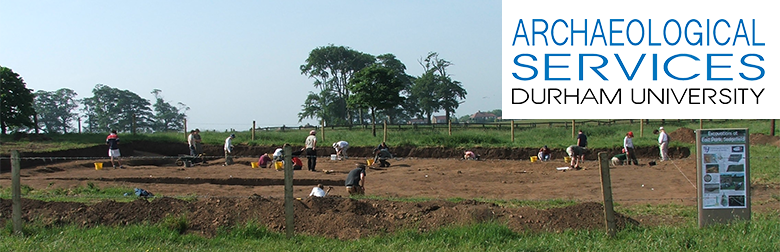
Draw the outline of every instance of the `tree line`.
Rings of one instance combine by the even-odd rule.
[[[406,73],[406,66],[391,53],[375,56],[346,47],[329,44],[312,50],[304,64],[300,66],[301,74],[313,79],[313,84],[319,91],[309,93],[302,106],[302,111],[298,114],[299,122],[307,118],[319,120],[322,125],[350,125],[371,123],[375,133],[376,123],[385,119],[390,123],[403,123],[414,118],[421,119],[426,118],[429,123],[434,113],[443,111],[448,120],[466,97],[467,92],[459,81],[453,80],[451,74],[446,71],[453,63],[442,58],[435,52],[430,52],[425,56],[420,58],[418,62],[425,72],[419,76],[412,76]]]
[[[127,132],[136,131],[145,132],[180,131],[184,129],[185,112],[190,108],[180,102],[175,106],[164,100],[159,89],[155,89],[151,92],[155,98],[154,105],[148,100],[128,90],[122,90],[102,84],[97,84],[92,91],[93,96],[81,99],[76,99],[77,93],[71,89],[63,88],[53,91],[38,90],[34,92],[30,89],[26,88],[26,84],[22,78],[7,67],[0,66],[0,133],[4,135],[9,131],[42,131],[46,133],[70,133],[79,130],[74,127],[74,122],[84,118],[83,130],[87,132],[106,132],[112,129]]]

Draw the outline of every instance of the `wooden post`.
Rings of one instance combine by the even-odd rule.
[[[82,133],[81,118],[82,117],[78,117],[78,133],[80,134]]]
[[[771,119],[770,122],[770,136],[775,136],[775,119]]]
[[[449,120],[448,123],[448,133],[450,137],[452,134],[451,120]]]
[[[575,120],[572,120],[572,137],[573,139],[576,135],[576,125]]]
[[[294,234],[294,212],[293,185],[293,168],[291,159],[292,155],[292,147],[288,144],[284,144],[283,149],[283,155],[285,163],[284,166],[284,176],[285,180],[284,189],[285,197],[284,195],[285,203],[284,207],[285,209],[285,229],[287,238],[292,238]]]
[[[616,233],[616,227],[611,185],[611,181],[609,169],[610,160],[606,152],[598,152],[599,161],[601,178],[602,190],[604,203],[604,208],[605,218],[607,233],[609,237],[614,238]]]
[[[515,121],[513,120],[511,120],[511,131],[510,129],[511,135],[511,142],[514,142],[515,140]]]
[[[186,117],[184,120],[184,135],[185,139],[188,139],[187,121]]]
[[[325,138],[325,122],[323,119],[321,122],[322,126],[321,124],[321,134],[322,142],[324,143],[326,139]]]
[[[251,140],[255,141],[256,131],[255,132],[256,125],[256,121],[253,120],[251,134]]]
[[[22,213],[21,196],[20,173],[20,154],[18,150],[12,150],[11,153],[12,177],[12,217],[13,227],[14,233],[21,235],[22,233],[22,219],[21,217]]]
[[[644,119],[640,119],[640,137],[644,136],[643,135],[644,125]]]
[[[387,140],[388,131],[387,126],[387,120],[384,120],[383,125],[383,142],[386,142]]]
[[[700,121],[700,129],[703,129],[703,119],[698,120]]]

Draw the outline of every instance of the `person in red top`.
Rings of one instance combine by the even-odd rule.
[[[297,157],[293,156],[295,157],[292,157],[293,166],[293,170],[301,170],[303,165],[301,159]]]
[[[112,130],[110,134],[108,135],[106,139],[106,143],[109,147],[109,149],[108,154],[111,159],[111,162],[114,169],[116,169],[117,168],[114,162],[114,158],[116,157],[119,164],[119,168],[123,170],[123,166],[122,166],[120,157],[121,157],[118,144],[119,144],[119,139],[116,130]]]
[[[267,168],[269,163],[271,163],[272,160],[270,156],[266,153],[260,157],[258,161],[258,165],[262,168]]]

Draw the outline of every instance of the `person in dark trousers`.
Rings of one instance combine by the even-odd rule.
[[[626,135],[624,139],[624,149],[627,156],[627,163],[631,163],[631,161],[633,161],[634,165],[638,165],[638,161],[636,157],[635,151],[633,143],[633,139],[634,135],[633,132],[629,131]]]
[[[316,132],[315,130],[311,130],[308,137],[306,138],[305,143],[305,151],[307,156],[308,162],[308,170],[311,171],[316,171],[316,161],[317,157],[316,148],[317,143]]]
[[[375,156],[374,160],[374,164],[375,163],[379,162],[380,163],[379,167],[389,167],[390,163],[386,160],[394,157],[392,155],[389,151],[389,148],[384,141],[378,147],[374,149]]]
[[[116,157],[116,161],[119,165],[119,169],[124,169],[121,163],[121,156],[118,144],[119,144],[119,139],[116,130],[111,130],[111,133],[107,136],[106,140],[106,144],[110,147],[109,148],[108,154],[111,159],[111,162],[114,169],[118,168],[117,167],[114,160]]]
[[[362,163],[357,165],[357,167],[351,171],[349,173],[345,181],[346,191],[351,195],[361,195],[365,194],[365,178],[366,174],[365,170],[366,166]]]

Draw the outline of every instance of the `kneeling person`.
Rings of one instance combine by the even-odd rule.
[[[365,177],[366,175],[365,170],[366,166],[363,164],[358,164],[356,168],[350,171],[346,179],[345,184],[347,192],[351,195],[363,195],[365,192],[364,183],[365,185]]]

